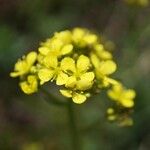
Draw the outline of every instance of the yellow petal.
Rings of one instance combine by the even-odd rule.
[[[57,85],[61,85],[66,84],[66,83],[68,79],[68,75],[62,72],[60,72],[57,77],[56,82]]]
[[[64,96],[70,98],[72,97],[72,91],[68,90],[60,90],[60,93]]]
[[[112,59],[112,54],[111,53],[107,51],[103,51],[100,55],[99,53],[99,57],[104,60],[111,59]]]
[[[107,95],[108,93],[108,95],[111,99],[116,100],[118,99],[120,95],[119,96],[117,92],[116,94],[113,90],[108,90]]]
[[[100,62],[100,61],[97,56],[93,53],[91,53],[90,56],[91,61],[95,68],[99,68]]]
[[[56,51],[61,49],[63,45],[63,42],[59,39],[55,38],[57,39],[52,39],[51,41],[50,50],[55,51],[56,49]]]
[[[10,75],[12,77],[16,77],[20,75],[20,73],[18,72],[11,72]]]
[[[40,80],[40,84],[45,84],[43,83],[47,82],[52,79],[53,75],[54,75],[54,71],[53,70],[45,69],[47,68],[44,69],[40,69],[38,73],[38,76],[41,81]]]
[[[94,46],[95,51],[98,57],[103,60],[112,59],[112,54],[104,49],[104,46],[102,44],[98,44]]]
[[[70,76],[72,77],[68,77],[68,78],[65,85],[67,88],[74,88],[76,85],[77,81],[75,76]]]
[[[89,69],[90,65],[90,61],[88,57],[83,55],[80,55],[80,56],[77,61],[77,68],[79,72],[85,72]]]
[[[118,81],[108,77],[105,77],[105,78],[107,81],[108,82],[113,85],[118,85],[120,83]]]
[[[31,94],[32,92],[32,91],[28,85],[26,81],[23,82],[22,83],[21,81],[20,86],[23,92],[27,94]]]
[[[102,74],[104,75],[108,75],[114,73],[115,72],[117,67],[116,66],[115,62],[114,62],[110,60],[106,60],[108,61],[104,61],[100,63],[100,67],[98,71]]]
[[[39,53],[37,57],[37,61],[41,64],[43,64],[43,59],[46,57],[44,56],[43,55]]]
[[[117,93],[122,93],[123,91],[123,86],[121,84],[117,84],[113,86],[113,91]]]
[[[31,94],[37,91],[37,87],[38,85],[37,80],[35,76],[30,75],[30,76],[27,77],[27,81],[24,81],[20,83],[20,86],[23,92],[27,94]]]
[[[74,103],[80,104],[86,101],[86,99],[87,99],[85,95],[76,93],[74,93],[72,98]]]
[[[130,89],[127,90],[126,89],[123,95],[125,98],[130,99],[134,99],[136,95],[135,91]]]
[[[106,76],[105,75],[102,79],[102,87],[107,87],[111,85],[115,85],[119,84],[118,81],[115,80]]]
[[[26,61],[24,60],[19,60],[15,65],[15,69],[14,67],[15,72],[10,73],[11,78],[12,77],[15,77],[23,75],[27,73],[28,73],[28,72],[30,68],[30,67]]]
[[[32,51],[32,52],[29,53],[26,57],[27,63],[30,65],[34,65],[32,64],[36,61],[37,57],[37,53]]]
[[[64,41],[62,42],[66,44],[71,42],[71,39],[72,35],[70,31],[69,30],[65,30],[67,31],[56,32],[54,36],[62,41]]]
[[[64,46],[61,50],[61,54],[63,55],[70,54],[68,53],[72,52],[73,48],[73,45],[72,44],[68,44]]]
[[[94,77],[94,73],[92,72],[88,72],[86,73],[85,73],[80,76],[80,80],[78,81],[77,82],[77,87],[75,87],[79,90],[86,90],[91,88],[93,84]]]
[[[49,54],[44,58],[43,62],[46,67],[51,68],[56,68],[58,66],[58,62],[57,57],[54,56],[50,54]]]
[[[124,107],[130,108],[134,106],[134,101],[131,99],[123,99],[122,98],[121,103]]]
[[[78,43],[79,42],[81,41],[85,33],[85,30],[80,28],[75,28],[73,31],[72,37],[74,42]]]
[[[75,61],[71,58],[69,57],[64,58],[61,62],[61,69],[65,71],[69,71],[74,72],[76,71],[75,65]]]
[[[26,72],[26,69],[27,71],[29,67],[27,63],[23,60],[19,60],[15,65],[15,70],[17,71],[21,71]]]
[[[38,50],[40,53],[41,54],[45,56],[46,55],[47,55],[50,50],[48,47],[40,47]]]
[[[83,40],[88,44],[93,44],[97,42],[97,36],[93,34],[88,34],[90,35],[86,35]]]
[[[94,47],[95,51],[99,53],[100,55],[100,51],[101,53],[104,49],[104,46],[101,44],[96,44]]]

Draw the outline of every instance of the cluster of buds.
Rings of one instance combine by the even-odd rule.
[[[31,52],[18,61],[15,65],[14,70],[10,75],[12,77],[20,77],[20,82],[19,84],[23,92],[27,94],[31,94],[38,91],[39,87],[48,82],[55,82],[57,86],[59,86],[59,90],[62,95],[73,100],[74,103],[80,104],[86,101],[88,97],[94,94],[103,89],[107,90],[108,97],[111,98],[113,103],[119,108],[129,110],[134,106],[134,100],[135,94],[134,90],[127,89],[118,81],[109,76],[117,70],[117,66],[113,59],[112,54],[106,50],[102,43],[100,38],[97,34],[93,33],[86,29],[80,28],[75,28],[71,31],[67,30],[55,33],[53,37],[46,40],[45,42],[41,43],[39,49],[38,47],[38,52]],[[112,115],[114,116],[114,111],[108,111],[108,120],[115,120],[120,117],[111,117]],[[115,116],[117,116],[116,113],[115,111]]]

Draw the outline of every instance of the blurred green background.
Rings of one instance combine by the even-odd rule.
[[[118,70],[114,76],[119,79],[129,88],[133,88],[137,91],[137,96],[135,100],[135,107],[133,115],[134,123],[133,127],[118,127],[117,124],[108,122],[105,115],[108,100],[104,94],[99,94],[90,99],[82,105],[75,105],[76,119],[81,136],[80,140],[83,150],[150,150],[150,6],[142,7],[133,5],[129,5],[123,0],[31,0],[0,0],[0,150],[72,150],[71,143],[71,135],[68,124],[68,117],[66,108],[48,104],[43,98],[40,92],[31,96],[27,96],[20,91],[17,79],[10,79],[9,72],[13,70],[13,66],[17,59],[31,50],[36,50],[39,45],[39,41],[43,41],[47,38],[51,36],[54,32],[72,28],[77,26],[84,27],[94,30],[99,33],[104,39],[109,40],[115,43],[112,49],[109,41],[106,46],[111,49],[118,64]],[[53,92],[57,91],[52,86],[47,87]]]

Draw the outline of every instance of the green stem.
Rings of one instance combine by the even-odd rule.
[[[69,121],[70,130],[72,138],[72,148],[73,146],[72,150],[81,150],[80,141],[78,132],[76,123],[74,111],[73,107],[73,103],[72,100],[68,100],[65,102],[61,101],[58,99],[53,95],[47,91],[45,89],[41,88],[41,91],[47,96],[49,97],[45,97],[45,99],[48,103],[53,104],[59,106],[66,106],[68,111]]]
[[[69,100],[68,103],[67,108],[68,106],[68,110],[69,120],[70,128],[72,139],[72,145],[73,149],[71,150],[81,150],[80,141],[78,132],[76,123],[74,111],[73,107],[73,103],[72,100]]]
[[[41,88],[41,91],[46,95],[45,98],[45,99],[48,103],[60,106],[66,106],[67,104],[67,102],[64,102],[57,99],[59,98],[57,98],[46,90]],[[48,97],[47,98],[47,96],[48,96]]]

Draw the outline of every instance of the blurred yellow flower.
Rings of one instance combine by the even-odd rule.
[[[95,46],[94,44],[94,49],[95,53],[97,56],[97,58],[98,56],[100,60],[107,60],[112,59],[112,54],[104,49],[104,46],[101,44],[96,44]]]
[[[107,118],[109,121],[113,121],[117,118],[117,114],[116,116],[114,109],[110,107],[110,108],[107,109],[107,116],[108,114]]]
[[[88,45],[91,45],[97,43],[98,37],[94,34],[90,33],[88,30],[81,28],[75,28],[72,33],[72,39],[75,44],[79,47],[84,47]]]
[[[64,44],[70,44],[72,39],[72,35],[71,31],[67,30],[65,31],[57,32],[54,34],[54,38],[60,39]]]
[[[130,89],[124,89],[124,87],[120,84],[116,84],[118,85],[114,85],[111,90],[110,90],[107,92],[109,97],[113,100],[122,105],[123,107],[130,108],[134,106],[134,102],[133,99],[135,98],[135,94],[136,95],[134,90]]]
[[[30,72],[31,67],[32,67],[35,62],[37,58],[37,53],[35,52],[30,52],[26,57],[24,56],[22,60],[17,60],[19,61],[15,64],[14,71],[15,72],[11,72],[10,75],[11,77],[15,77],[24,75]]]
[[[110,85],[111,84],[117,84],[117,81],[108,77],[108,75],[109,75],[115,72],[117,68],[116,63],[112,60],[100,60],[96,54],[92,53],[91,54],[91,60],[93,64],[93,65],[95,68],[95,74],[97,79],[101,81],[100,85],[98,86],[102,87],[106,87]]]

